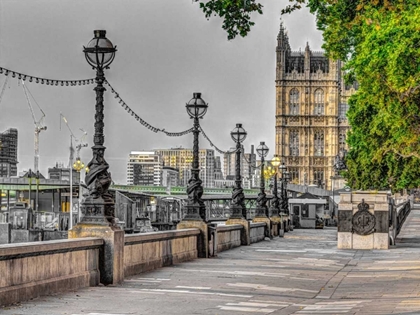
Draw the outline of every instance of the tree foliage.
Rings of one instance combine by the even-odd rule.
[[[344,174],[352,188],[361,189],[392,187],[396,189],[416,187],[420,187],[420,0],[289,0],[290,4],[282,10],[282,14],[288,14],[306,5],[316,17],[318,29],[323,32],[324,43],[323,47],[330,58],[343,60],[345,64],[345,77],[348,83],[357,80],[360,89],[349,100],[350,107],[348,117],[351,129],[347,139],[350,149],[347,158],[348,171]],[[221,16],[224,20],[224,27],[228,32],[229,39],[233,39],[237,35],[246,36],[253,24],[249,18],[250,11],[245,12],[242,1],[230,0],[212,0],[201,4],[207,17],[213,14]],[[254,11],[261,13],[262,5],[252,2],[256,6]],[[240,15],[247,15],[246,19]]]
[[[227,31],[228,37],[229,40],[233,39],[238,35],[245,37],[250,32],[251,28],[255,23],[251,21],[251,14],[255,12],[262,14],[262,5],[254,0],[210,0],[208,1],[200,2],[200,7],[208,20],[211,16],[218,16],[223,18],[223,23],[222,28]]]
[[[417,1],[397,2],[381,6],[372,4],[363,7],[363,19],[359,14],[353,22],[353,44],[347,55],[347,69],[350,79],[356,78],[360,87],[356,94],[350,98],[350,109],[347,115],[352,129],[349,134],[348,141],[350,148],[348,159],[348,171],[346,176],[351,187],[364,189],[371,188],[382,188],[391,185],[397,189],[420,186],[420,32],[420,7]]]

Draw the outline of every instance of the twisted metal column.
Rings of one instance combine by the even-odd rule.
[[[257,200],[256,217],[267,217],[268,209],[266,203],[267,205],[267,200],[265,192],[264,170],[264,156],[262,156],[261,159],[261,164],[260,185],[260,191],[257,197]]]
[[[286,184],[287,184],[284,178],[282,178],[281,183],[281,212],[287,215],[289,215],[288,200],[287,192],[286,188]]]
[[[240,163],[242,150],[240,149],[242,148],[241,144],[238,140],[236,144],[235,163],[235,186],[232,193],[232,213],[230,217],[232,219],[242,219],[246,218],[246,214],[245,197],[243,192],[242,183],[241,170]]]
[[[198,117],[194,117],[193,134],[193,159],[191,173],[191,177],[188,182],[187,190],[188,198],[188,202],[186,207],[187,213],[183,220],[206,220],[206,212],[205,205],[202,199],[203,191],[202,182],[199,177],[199,141],[198,139],[200,131],[199,121]]]
[[[279,206],[278,190],[277,185],[277,171],[274,178],[273,197],[272,202],[270,210],[270,216],[279,216],[280,209]]]
[[[97,85],[94,89],[96,93],[95,120],[94,146],[92,147],[93,157],[87,166],[88,170],[85,177],[85,181],[89,191],[88,195],[82,205],[82,211],[84,215],[82,222],[105,225],[109,224],[114,226],[114,221],[115,203],[111,195],[108,191],[112,181],[110,173],[108,171],[109,165],[104,158],[105,147],[103,146],[104,142],[104,113],[103,95],[106,90],[103,85],[105,78],[103,69],[98,67],[97,69],[97,75],[95,79]],[[102,220],[104,216],[107,220]]]

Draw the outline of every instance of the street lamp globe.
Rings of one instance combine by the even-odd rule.
[[[235,128],[231,131],[231,138],[237,143],[242,143],[245,139],[247,135],[247,133],[242,126],[242,124],[238,123]]]
[[[262,141],[259,146],[258,146],[256,150],[259,156],[262,157],[266,157],[267,153],[268,155],[269,148],[264,144],[266,143]]]
[[[272,158],[271,163],[274,167],[275,168],[277,168],[280,164],[280,157],[279,159],[278,155],[274,155],[273,160]]]
[[[94,69],[107,69],[114,59],[115,53],[117,50],[110,40],[106,38],[106,30],[94,30],[94,37],[83,50],[87,61]]]
[[[193,93],[193,97],[186,105],[187,112],[191,118],[202,118],[206,113],[208,106],[205,102],[201,97],[201,93]]]
[[[84,163],[79,159],[81,158],[77,158],[75,162],[73,164],[73,168],[78,172],[79,172],[85,167]]]

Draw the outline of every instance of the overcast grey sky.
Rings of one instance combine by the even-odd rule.
[[[263,0],[264,14],[253,17],[256,23],[249,36],[229,41],[218,17],[207,21],[196,3],[186,0],[12,0],[0,0],[0,66],[30,75],[55,79],[79,79],[92,78],[96,75],[85,60],[82,50],[92,37],[94,29],[106,29],[108,38],[117,46],[118,51],[115,60],[105,74],[118,93],[137,114],[153,126],[176,132],[188,129],[193,125],[185,109],[185,103],[192,99],[192,92],[201,92],[204,100],[209,103],[208,111],[201,124],[209,138],[223,151],[234,145],[229,132],[240,122],[249,134],[244,144],[248,152],[251,144],[257,145],[264,140],[270,149],[269,158],[273,153],[275,134],[275,50],[280,21],[280,11],[289,2],[285,0]],[[80,128],[87,130],[89,147],[81,150],[81,158],[87,165],[92,155],[95,94],[92,85],[72,87],[54,87],[26,82],[27,86],[46,114],[45,122],[49,129],[40,133],[40,170],[46,177],[48,168],[59,162],[68,163],[70,135],[64,124],[60,127],[60,111],[66,117],[76,136],[81,136]],[[109,164],[113,179],[116,183],[126,183],[126,161],[130,151],[148,150],[156,148],[192,147],[192,135],[174,138],[151,132],[123,110],[108,90],[105,94],[105,157]],[[12,127],[19,129],[18,170],[33,168],[34,144],[34,124],[22,89],[16,79],[9,81],[0,104],[0,132]],[[283,18],[293,50],[304,49],[307,40],[313,50],[321,50],[322,36],[316,29],[314,18],[306,9]],[[208,142],[201,136],[200,147],[211,148]],[[5,76],[0,76],[0,88],[5,80]],[[41,115],[36,111],[37,119]]]

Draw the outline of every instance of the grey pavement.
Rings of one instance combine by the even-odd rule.
[[[39,298],[22,304],[0,309],[1,315],[117,315],[140,314],[274,314],[278,315],[293,314],[420,314],[420,209],[411,212],[397,241],[397,245],[388,250],[337,250],[336,245],[336,229],[328,228],[321,230],[296,230],[286,234],[284,238],[277,238],[219,253],[217,258],[201,259],[128,278],[122,286],[94,287],[58,295]]]

